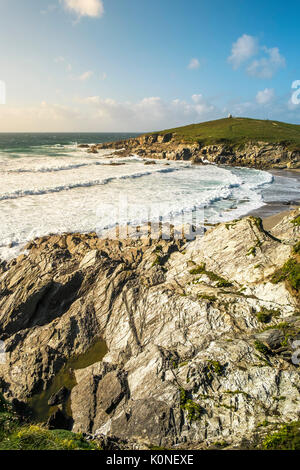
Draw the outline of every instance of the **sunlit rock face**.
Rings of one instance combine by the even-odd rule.
[[[117,150],[120,157],[126,155],[135,154],[146,158],[157,159],[180,160],[190,160],[195,163],[199,164],[208,162],[212,163],[229,165],[234,166],[243,166],[264,169],[276,168],[281,169],[296,169],[300,168],[300,154],[299,150],[291,149],[283,143],[253,142],[248,142],[241,146],[235,146],[229,142],[225,143],[206,145],[199,143],[188,143],[180,140],[176,134],[153,134],[143,136],[136,138],[118,142],[99,144],[90,151],[109,149]]]
[[[28,402],[47,391],[66,363],[75,378],[69,383],[70,398],[65,410],[71,418],[72,430],[126,439],[140,448],[144,446],[208,446],[213,442],[223,440],[234,446],[260,432],[259,424],[266,420],[278,423],[299,420],[299,365],[292,359],[300,327],[297,275],[298,255],[295,247],[299,239],[298,211],[293,211],[269,233],[264,231],[259,219],[251,217],[210,228],[204,236],[190,242],[171,240],[100,240],[96,234],[70,234],[40,238],[29,244],[25,254],[1,267],[0,322],[0,340],[5,342],[6,362],[0,365],[0,383],[6,397]],[[105,342],[105,349],[91,349],[96,341]],[[287,272],[287,263],[296,270]]]

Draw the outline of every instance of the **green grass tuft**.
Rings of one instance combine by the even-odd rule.
[[[295,259],[291,258],[283,265],[284,266],[274,273],[271,279],[271,282],[275,284],[287,280],[289,283],[295,290],[299,291],[300,287],[300,264]]]
[[[24,426],[16,428],[11,434],[9,434],[0,441],[0,450],[100,450],[100,447],[95,443],[84,440],[81,434],[76,434],[68,431],[60,430],[51,430],[35,425],[31,425],[29,426]]]
[[[188,413],[188,419],[190,422],[199,420],[202,416],[204,413],[204,409],[197,403],[196,403],[188,397],[188,393],[185,389],[181,388],[180,391],[180,405],[181,409],[187,411]]]
[[[291,221],[292,224],[296,226],[300,226],[300,215],[298,216],[292,220]]]
[[[287,424],[283,425],[278,431],[272,434],[267,435],[262,444],[263,448],[267,450],[300,450],[300,421],[296,421],[298,422],[294,422]]]
[[[19,418],[13,410],[11,406],[3,397],[0,392],[0,451],[3,450],[101,450],[98,444],[94,442],[89,442],[85,440],[81,434],[76,434],[69,431],[61,430],[49,430],[39,425],[22,425]]]
[[[269,348],[261,342],[256,340],[254,344],[255,349],[259,352],[265,356],[268,356],[271,352]]]
[[[209,367],[208,365],[209,370],[213,372],[217,375],[219,376],[223,376],[225,372],[225,366],[222,365],[219,361],[211,360],[209,362]]]
[[[262,307],[260,311],[260,312],[257,313],[257,320],[263,323],[268,323],[273,319],[271,318],[276,317],[280,316],[280,310],[274,309],[268,309],[264,307]]]
[[[202,300],[207,300],[211,302],[213,302],[217,301],[217,297],[213,295],[203,294],[198,294],[198,298]]]
[[[206,266],[204,262],[196,267],[190,270],[190,274],[195,275],[203,274],[209,277],[210,280],[217,283],[216,286],[220,288],[223,287],[231,287],[233,284],[229,281],[225,279],[211,271],[206,270]]]
[[[293,250],[292,250],[294,254],[300,254],[300,242],[299,242],[293,246]]]

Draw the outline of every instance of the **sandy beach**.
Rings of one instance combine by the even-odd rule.
[[[291,210],[296,209],[296,206],[294,206],[289,209],[290,210],[284,211],[283,211],[274,215],[264,218],[263,219],[263,226],[266,231],[269,231],[279,223],[284,217],[288,215]]]
[[[247,215],[252,215],[260,217],[263,219],[263,225],[266,230],[270,230],[276,225],[277,225],[284,216],[288,215],[289,212],[300,206],[300,200],[294,200],[291,196],[291,199],[280,202],[278,201],[271,201],[265,202],[265,205],[251,212]],[[268,171],[275,177],[279,177],[294,178],[297,184],[300,180],[300,174],[299,170],[280,170],[272,169]]]

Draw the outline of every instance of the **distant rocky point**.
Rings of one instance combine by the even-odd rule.
[[[165,160],[189,160],[196,164],[207,163],[224,164],[234,166],[243,166],[261,169],[275,168],[280,169],[300,169],[300,126],[272,121],[268,121],[240,118],[228,118],[210,122],[192,125],[161,132],[146,134],[139,137],[117,142],[94,145],[89,148],[89,153],[96,153],[101,149],[113,149],[118,150],[118,156],[126,156],[134,154],[147,158]]]

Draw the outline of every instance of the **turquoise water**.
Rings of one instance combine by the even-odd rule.
[[[63,156],[68,154],[65,147],[74,144],[84,144],[110,142],[136,137],[139,134],[133,133],[132,134],[126,133],[0,133],[0,154],[8,155],[13,158],[14,157],[18,158],[26,155],[40,155],[41,152],[49,156]]]

